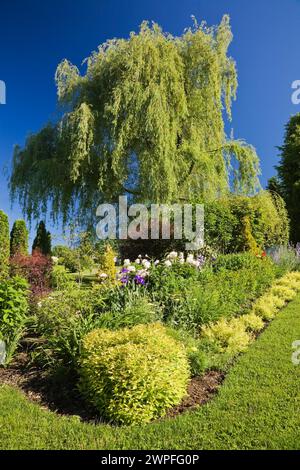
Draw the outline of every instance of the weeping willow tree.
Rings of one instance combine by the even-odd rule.
[[[65,222],[75,210],[83,218],[94,214],[95,206],[103,201],[112,202],[121,194],[130,194],[133,200],[167,203],[182,200],[209,199],[226,194],[232,184],[238,193],[253,193],[258,186],[259,161],[254,148],[242,141],[228,140],[224,128],[224,118],[231,120],[231,105],[236,96],[237,78],[235,63],[227,54],[232,37],[228,16],[224,16],[219,26],[209,28],[203,23],[188,29],[179,38],[164,33],[157,24],[142,23],[139,33],[131,33],[129,39],[115,39],[102,44],[85,62],[86,70],[82,75],[76,66],[65,60],[57,67],[56,76],[59,103],[63,106],[63,117],[54,124],[49,124],[37,134],[29,137],[24,148],[15,148],[10,186],[12,200],[18,199],[28,218],[38,218],[50,206],[53,219],[62,216]]]

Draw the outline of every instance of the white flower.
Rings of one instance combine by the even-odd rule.
[[[172,262],[168,260],[167,259],[164,263],[165,266],[167,267],[171,267],[172,266]]]
[[[185,262],[184,258],[179,257],[181,258],[179,258],[179,263],[182,264],[186,263]]]
[[[140,264],[140,262],[141,262],[139,258],[138,257],[135,261],[136,264]]]
[[[149,269],[151,266],[151,264],[148,260],[144,259],[142,261],[142,266],[143,264],[144,268]]]
[[[131,265],[131,261],[129,259],[125,259],[123,264],[125,268],[126,267]]]
[[[117,257],[114,257],[114,263],[117,263],[118,259]]]
[[[136,270],[137,269],[133,266],[131,265],[127,267],[128,271],[131,272],[135,272]]]
[[[188,264],[192,264],[193,265],[195,261],[193,255],[189,254],[187,257],[186,261]]]
[[[178,253],[174,251],[173,251],[169,253],[167,257],[167,258],[173,260],[171,259],[176,259],[178,257]]]
[[[156,266],[159,264],[159,260],[156,260],[154,263],[155,267]]]
[[[54,264],[57,264],[59,260],[59,258],[55,256],[52,256],[51,259]]]
[[[146,277],[148,274],[146,270],[138,270],[137,274],[142,277]]]
[[[105,273],[102,273],[98,276],[102,279],[104,279],[108,277],[109,276]]]

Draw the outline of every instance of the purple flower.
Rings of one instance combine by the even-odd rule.
[[[206,259],[203,255],[199,255],[198,257],[199,267],[200,268],[204,266],[206,261]]]
[[[128,276],[125,276],[121,278],[120,281],[121,283],[126,285],[129,281],[129,280]]]
[[[142,276],[138,275],[137,274],[134,278],[134,280],[136,284],[145,285],[145,280]]]
[[[121,273],[127,273],[130,271],[128,269],[124,267],[124,268],[121,269]]]

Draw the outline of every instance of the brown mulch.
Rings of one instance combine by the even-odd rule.
[[[61,415],[77,416],[83,421],[96,422],[98,423],[102,420],[97,415],[93,409],[89,409],[86,404],[81,398],[76,388],[76,378],[62,375],[54,377],[44,370],[29,364],[27,353],[20,353],[16,357],[13,363],[7,368],[0,368],[0,384],[4,384],[12,386],[22,391],[30,401],[37,403],[44,409],[53,411]],[[174,417],[182,413],[195,408],[208,402],[217,392],[224,379],[224,373],[217,371],[208,371],[204,376],[193,378],[189,384],[187,397],[183,399],[180,405],[174,407],[168,411],[167,417]]]
[[[174,407],[167,412],[167,417],[173,417],[186,411],[194,409],[200,405],[207,403],[217,392],[225,377],[224,373],[217,371],[211,371],[207,372],[204,376],[198,377],[194,377],[191,381],[188,387],[188,394],[186,398],[184,398],[180,405]]]

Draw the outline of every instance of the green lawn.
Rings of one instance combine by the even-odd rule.
[[[197,411],[182,415],[176,418],[149,425],[129,427],[112,427],[108,425],[97,425],[84,424],[75,418],[63,418],[43,410],[36,405],[30,403],[17,391],[6,386],[0,387],[0,449],[87,449],[91,448],[104,449],[300,449],[300,366],[292,365],[291,358],[293,341],[300,339],[300,296],[283,310],[261,336],[239,360],[228,375],[217,397],[208,404]]]

